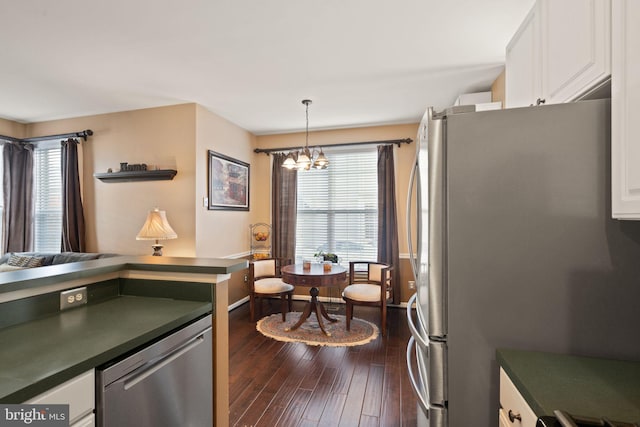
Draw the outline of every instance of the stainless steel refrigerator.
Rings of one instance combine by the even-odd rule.
[[[640,304],[640,222],[610,220],[610,104],[607,99],[556,105],[481,112],[435,112],[428,110],[420,126],[416,157],[409,190],[408,223],[411,257],[417,289],[406,311],[412,335],[407,348],[407,361],[419,404],[419,416],[427,426],[475,427],[498,426],[498,369],[494,351],[501,347],[626,359],[640,360],[640,339],[638,335]]]

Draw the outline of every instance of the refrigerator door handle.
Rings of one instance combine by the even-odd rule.
[[[415,325],[414,319],[412,313],[412,308],[418,295],[416,291],[410,298],[407,303],[406,312],[407,318],[407,322],[412,335],[418,343],[421,348],[426,350],[430,347],[427,341],[422,335]]]
[[[428,268],[427,277],[424,281],[428,292],[428,311],[421,313],[428,316],[427,334],[430,336],[443,338],[447,337],[447,312],[448,308],[447,297],[447,267],[447,239],[446,234],[448,229],[447,216],[447,191],[448,186],[447,179],[445,124],[443,119],[433,120],[433,112],[430,108],[428,112],[430,120],[428,142],[428,216]]]
[[[426,391],[425,393],[431,404],[443,406],[448,399],[448,393],[446,376],[447,368],[447,349],[446,342],[442,341],[429,341],[418,329],[415,324],[411,308],[417,295],[417,292],[409,300],[407,307],[407,322],[412,335],[410,339],[413,340],[413,347],[417,342],[416,354],[416,358],[419,359],[418,350],[424,357],[425,365],[422,365],[420,359],[418,365],[419,371],[427,380],[423,387]],[[419,324],[424,324],[418,309],[417,311]]]
[[[429,402],[428,389],[425,387],[421,387],[419,386],[415,376],[411,361],[412,353],[414,352],[415,344],[415,340],[413,335],[409,340],[407,346],[407,350],[406,357],[408,373],[411,384],[417,397],[417,400],[420,406],[427,416],[429,416]]]
[[[417,257],[420,255],[421,247],[421,227],[419,219],[416,223],[417,253],[413,247],[412,234],[413,234],[411,217],[413,193],[414,187],[416,192],[416,203],[417,215],[420,216],[420,186],[418,156],[420,155],[417,153],[410,175],[409,180],[406,215],[407,233],[407,239],[409,255],[409,260],[414,280],[418,282],[419,272],[419,261]]]

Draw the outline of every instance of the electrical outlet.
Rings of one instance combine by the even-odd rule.
[[[416,285],[415,286],[415,281],[408,281],[408,288],[411,290],[415,289]]]
[[[248,276],[246,273],[244,276],[244,282],[247,283],[248,281]]]
[[[87,304],[87,287],[82,287],[64,291],[60,293],[60,310],[64,310],[82,305]]]

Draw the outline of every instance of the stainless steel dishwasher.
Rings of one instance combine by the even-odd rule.
[[[209,427],[213,425],[212,394],[212,322],[210,314],[169,335],[131,355],[100,368],[97,372],[97,412],[97,427]]]

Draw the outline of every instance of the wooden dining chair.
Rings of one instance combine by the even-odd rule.
[[[249,274],[248,281],[249,285],[250,309],[250,313],[251,321],[255,321],[256,302],[258,305],[257,310],[261,318],[262,306],[261,299],[265,297],[279,297],[281,301],[282,320],[286,322],[286,313],[292,310],[292,297],[294,286],[283,282],[281,278],[280,268],[291,263],[291,259],[279,258],[274,257],[252,261],[249,265]]]
[[[391,272],[393,267],[383,263],[364,261],[351,261],[349,264],[349,273],[348,284],[343,291],[342,295],[346,305],[346,330],[350,331],[350,324],[353,317],[353,311],[354,305],[373,306],[379,306],[381,314],[381,332],[384,337],[386,333],[387,302],[393,298],[393,292],[391,280]]]

